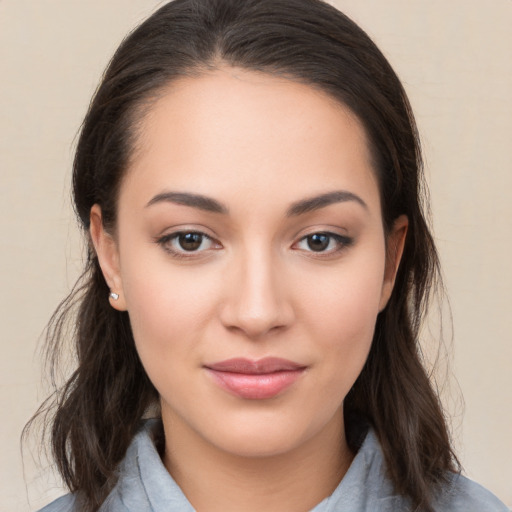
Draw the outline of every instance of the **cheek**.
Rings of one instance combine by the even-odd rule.
[[[159,365],[167,368],[177,357],[192,351],[201,338],[209,320],[214,313],[215,305],[215,278],[185,267],[181,268],[169,264],[164,257],[151,258],[146,254],[131,253],[129,260],[123,261],[123,286],[132,329],[138,352],[148,372]]]
[[[357,378],[365,363],[373,340],[375,325],[379,311],[384,271],[384,258],[374,257],[359,260],[357,265],[347,265],[334,273],[330,273],[325,279],[317,279],[305,285],[309,291],[308,299],[304,304],[304,317],[308,319],[309,337],[317,340],[317,345],[326,369],[324,384],[326,393],[336,390],[337,398],[342,400]],[[374,255],[384,254],[384,250],[377,247]]]
[[[352,258],[348,258],[345,264],[333,269],[328,268],[322,273],[317,272],[311,274],[310,279],[305,279],[301,285],[301,293],[304,298],[304,309],[323,326],[329,338],[337,335],[347,339],[372,331],[378,314],[383,284],[385,264],[383,245],[377,245],[370,250],[360,252],[366,257],[362,257],[358,254]]]

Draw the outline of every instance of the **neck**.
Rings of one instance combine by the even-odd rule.
[[[340,409],[321,432],[292,450],[285,453],[262,457],[246,457],[220,450],[201,437],[176,418],[171,419],[163,417],[166,442],[164,464],[197,512],[228,512],[235,511],[298,512],[310,510],[333,492],[348,469],[353,457],[346,443],[342,412]]]

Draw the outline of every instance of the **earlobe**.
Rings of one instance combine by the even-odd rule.
[[[91,208],[90,217],[90,237],[95,251],[105,280],[110,290],[110,295],[104,299],[108,300],[113,308],[120,311],[126,311],[126,307],[123,290],[119,262],[119,256],[117,244],[114,238],[105,229],[103,225],[101,207],[96,204]]]
[[[392,293],[403,252],[408,228],[408,219],[406,215],[400,215],[395,221],[392,229],[387,238],[386,249],[386,261],[384,277],[379,308],[379,312],[383,310],[386,306]]]

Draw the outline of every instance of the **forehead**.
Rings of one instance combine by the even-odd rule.
[[[365,132],[360,122],[350,110],[323,92],[304,84],[267,74],[227,67],[195,77],[180,78],[161,92],[138,126],[137,148],[121,190],[130,188],[148,199],[159,187],[218,196],[223,199],[258,196],[258,200],[272,197],[272,192],[281,191],[284,201],[341,188],[371,197],[368,202],[378,200],[378,191]]]

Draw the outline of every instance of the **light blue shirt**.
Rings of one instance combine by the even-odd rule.
[[[149,421],[133,440],[120,467],[119,480],[101,507],[99,512],[196,512],[164,466],[153,442],[151,432],[156,425],[156,421]],[[412,510],[408,499],[394,493],[392,484],[386,476],[383,454],[375,433],[370,429],[363,443],[346,474],[334,492],[311,510],[311,512],[403,512]],[[491,493],[476,483],[460,475],[452,475],[451,483],[442,500],[435,504],[436,512],[509,512],[507,507]],[[43,508],[40,512],[75,512],[73,495],[69,494],[60,498]]]

